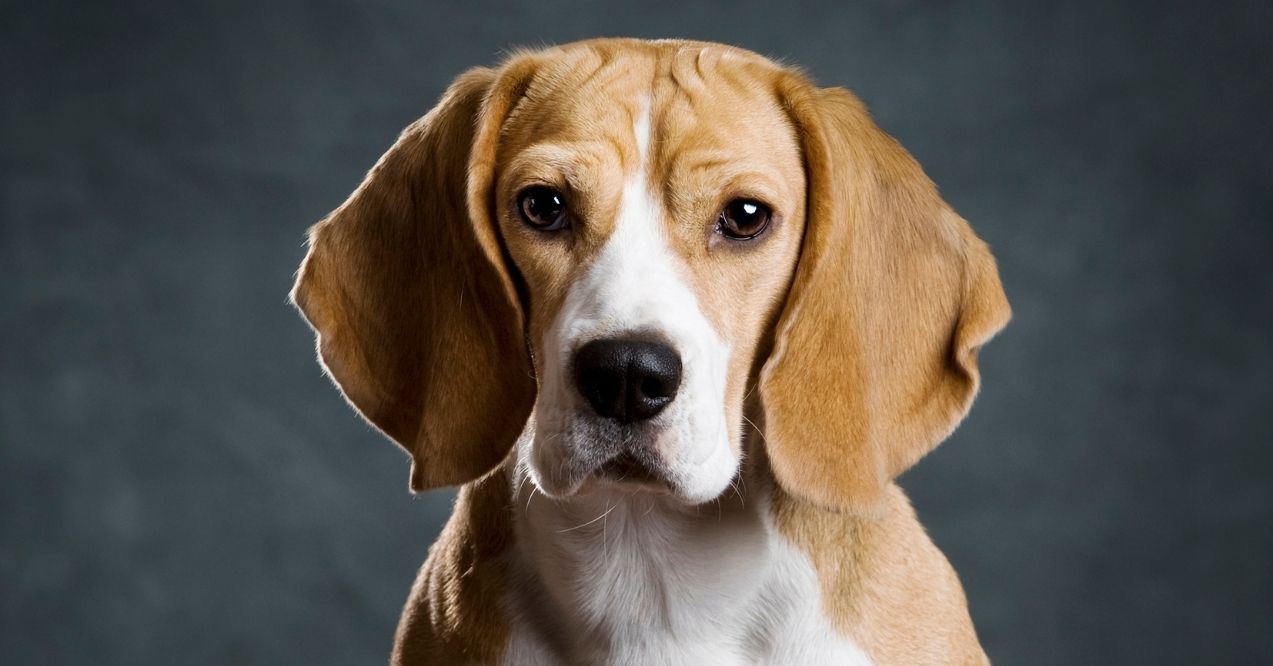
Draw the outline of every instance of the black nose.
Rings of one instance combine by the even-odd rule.
[[[667,345],[651,341],[616,339],[602,339],[587,343],[576,352],[574,363],[574,374],[577,388],[599,415],[626,423],[647,419],[655,415],[675,398],[681,379],[681,361],[679,355]]]

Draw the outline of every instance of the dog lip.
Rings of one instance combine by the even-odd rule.
[[[609,481],[635,484],[640,485],[652,485],[666,487],[668,483],[664,476],[655,470],[637,455],[631,452],[621,452],[597,468],[596,475]]]

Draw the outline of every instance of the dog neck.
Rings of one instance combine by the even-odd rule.
[[[805,655],[812,659],[860,654],[850,645],[829,645],[825,638],[811,640],[808,633],[823,625],[818,580],[807,556],[789,545],[774,529],[767,509],[771,490],[763,475],[745,474],[718,500],[691,507],[663,494],[617,487],[600,488],[569,499],[551,499],[536,490],[524,467],[511,462],[516,543],[510,567],[516,585],[510,592],[516,630],[527,650],[538,651],[544,661],[563,660],[573,663],[748,663],[772,654]]]

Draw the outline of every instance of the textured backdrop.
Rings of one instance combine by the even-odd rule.
[[[509,48],[604,35],[698,38],[733,43],[801,65],[822,83],[851,86],[927,169],[950,201],[994,247],[1017,318],[984,353],[985,390],[959,434],[902,479],[927,527],[961,574],[981,636],[992,658],[1003,664],[1208,664],[1273,662],[1273,284],[1271,4],[1077,2],[654,3],[572,6],[551,0],[465,6],[378,0],[370,2],[4,2],[0,29],[0,652],[7,663],[380,663],[410,582],[449,509],[451,494],[408,495],[406,457],[360,422],[318,371],[310,333],[285,301],[307,226],[341,202],[402,127],[429,109],[452,77],[470,65],[496,63]]]

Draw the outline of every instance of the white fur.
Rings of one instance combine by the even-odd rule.
[[[667,496],[616,489],[558,500],[538,494],[526,480],[524,465],[515,472],[516,547],[510,565],[513,584],[508,596],[512,627],[505,655],[506,664],[722,665],[745,664],[870,664],[869,660],[853,642],[832,628],[823,613],[819,580],[807,555],[786,543],[770,522],[765,488],[746,495],[735,492],[715,503],[692,507]]]

